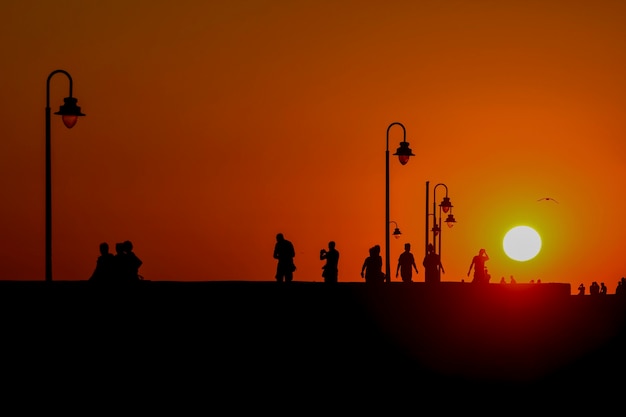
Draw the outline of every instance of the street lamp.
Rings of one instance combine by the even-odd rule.
[[[51,118],[50,99],[50,83],[51,79],[55,74],[60,73],[64,74],[69,80],[69,96],[64,99],[64,104],[60,106],[59,111],[53,114],[62,115],[62,120],[65,126],[69,129],[75,125],[79,116],[85,116],[77,104],[77,99],[72,97],[73,81],[71,75],[67,72],[63,70],[55,70],[47,76],[46,89],[45,129],[46,136],[45,141],[45,160],[46,166],[45,171],[46,181],[45,185],[46,189],[45,207],[46,211],[45,221],[46,225],[45,234],[45,279],[48,283],[52,281],[52,215],[51,148],[51,131],[50,122]]]
[[[441,221],[443,216],[442,212],[448,214],[445,222],[449,228],[453,227],[456,221],[451,211],[453,205],[452,205],[448,196],[448,189],[446,184],[442,183],[437,184],[433,189],[433,204],[432,213],[429,214],[428,210],[429,198],[429,183],[427,180],[426,185],[426,244],[425,251],[427,255],[429,224],[429,215],[433,215],[433,226],[430,230],[432,233],[433,246],[438,254],[441,262],[441,246],[442,234]],[[445,188],[446,194],[439,205],[439,219],[437,218],[436,203],[436,190],[439,186],[443,186]],[[437,246],[437,237],[439,237],[439,241]],[[439,281],[440,277],[438,275],[437,280]]]
[[[394,223],[396,227],[395,228],[392,234],[397,239],[399,239],[402,233],[401,232],[396,222],[395,221],[391,221],[390,223]]]
[[[409,143],[406,140],[406,130],[403,124],[395,121],[388,126],[386,134],[386,154],[385,158],[386,168],[386,201],[385,214],[386,212],[385,227],[386,232],[385,235],[385,260],[386,264],[385,275],[385,280],[387,283],[391,282],[390,277],[390,245],[389,240],[390,232],[389,223],[390,225],[389,212],[389,151],[389,131],[395,124],[401,127],[403,131],[403,140],[393,155],[397,155],[400,163],[404,165],[408,162],[411,156],[415,156],[409,147]]]

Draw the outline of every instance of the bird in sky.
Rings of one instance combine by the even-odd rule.
[[[545,198],[541,198],[536,201],[552,201],[556,203],[558,203],[558,201],[553,198],[549,197],[543,197]]]

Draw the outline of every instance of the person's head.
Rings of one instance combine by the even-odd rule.
[[[132,252],[133,248],[133,245],[131,241],[128,240],[123,242],[123,250],[126,252]]]
[[[411,244],[409,243],[405,243],[404,246],[405,251],[410,251],[411,247]]]
[[[283,241],[284,239],[284,235],[282,233],[278,233],[276,236],[276,240],[279,241]]]
[[[434,247],[432,243],[429,243],[427,246],[427,251],[430,252],[434,252]]]
[[[115,249],[117,254],[122,254],[124,252],[123,243],[119,242],[115,244]]]
[[[104,242],[102,242],[101,244],[100,242],[99,249],[101,254],[104,255],[109,253],[109,247],[108,243]]]
[[[483,248],[482,247],[479,251],[479,255],[482,255],[486,253],[486,250]]]
[[[334,241],[330,241],[328,244],[329,249],[334,249],[335,247],[335,243]]]

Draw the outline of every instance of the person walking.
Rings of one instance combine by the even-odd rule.
[[[441,265],[440,257],[435,251],[434,245],[430,242],[427,247],[427,253],[423,260],[423,265],[425,269],[425,283],[436,283],[440,282],[440,273],[445,273],[445,271],[442,264]]]
[[[415,261],[414,256],[411,252],[411,243],[404,243],[404,251],[399,255],[396,271],[396,279],[400,273],[400,275],[403,282],[413,282],[412,277],[413,269],[417,275],[419,272],[416,265]]]
[[[338,270],[339,252],[336,248],[336,244],[333,240],[328,243],[328,250],[324,249],[320,249],[320,260],[325,260],[326,262],[322,268],[323,270],[322,275],[324,282],[329,283],[334,283],[338,282]]]
[[[477,256],[476,254],[472,259],[472,260],[467,274],[468,278],[473,267],[474,269],[474,273],[472,283],[480,283],[478,284],[486,283],[485,278],[485,262],[489,260],[489,256],[486,252],[486,250],[481,248]]]
[[[369,249],[369,255],[364,261],[361,271],[361,277],[364,278],[366,283],[383,283],[385,279],[385,274],[382,270],[382,258],[380,254],[381,249],[379,245],[375,245]]]
[[[278,283],[286,282],[291,282],[293,279],[293,272],[297,269],[294,263],[295,251],[294,246],[291,241],[287,240],[281,232],[276,235],[276,242],[274,247],[273,258],[278,260],[275,278]]]

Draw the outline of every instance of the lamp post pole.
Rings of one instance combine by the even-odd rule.
[[[386,134],[386,155],[385,153],[386,179],[385,228],[385,282],[391,282],[390,273],[390,226],[389,228],[390,220],[389,174],[389,131],[395,124],[401,127],[403,131],[403,140],[400,144],[400,146],[394,154],[398,156],[400,164],[405,165],[409,160],[410,156],[414,156],[414,155],[409,147],[409,143],[406,140],[406,130],[403,124],[395,121],[388,126]]]
[[[64,103],[56,114],[62,116],[63,123],[68,129],[73,127],[76,123],[78,116],[84,116],[79,106],[77,106],[77,99],[72,97],[73,81],[71,75],[67,72],[63,70],[55,70],[48,75],[46,85],[45,133],[45,186],[46,190],[45,203],[45,282],[52,282],[52,191],[51,168],[51,125],[50,92],[50,83],[51,79],[55,74],[60,73],[64,74],[69,80],[69,96],[64,99]]]
[[[433,194],[432,213],[429,213],[429,183],[427,180],[426,185],[426,243],[425,256],[427,253],[429,225],[429,215],[432,214],[433,218],[433,226],[430,230],[432,231],[433,247],[435,248],[441,262],[441,245],[442,235],[441,220],[443,216],[442,213],[448,213],[451,209],[453,207],[448,196],[448,188],[446,184],[442,183],[437,183],[433,189]],[[445,188],[446,194],[439,206],[439,218],[437,218],[436,201],[436,190],[439,186],[443,186]],[[450,213],[445,222],[451,228],[456,221],[452,213]],[[440,281],[440,271],[437,277],[437,281]],[[437,236],[439,237],[437,245]]]

